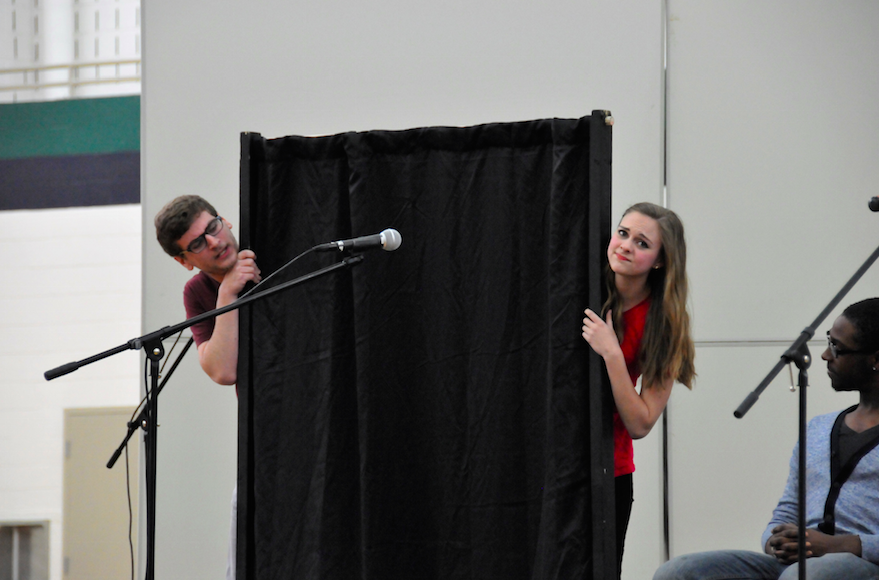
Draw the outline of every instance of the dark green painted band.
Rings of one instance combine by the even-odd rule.
[[[0,159],[13,159],[88,154],[100,154],[140,150],[140,96],[29,103],[0,104]]]

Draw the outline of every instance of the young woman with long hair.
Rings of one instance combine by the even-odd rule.
[[[614,418],[614,443],[618,571],[622,561],[624,542],[633,500],[632,477],[634,468],[632,440],[647,436],[665,408],[675,380],[691,389],[694,376],[694,346],[690,334],[690,321],[687,309],[688,287],[686,272],[686,248],[682,222],[674,212],[652,203],[638,203],[626,210],[608,245],[606,279],[608,297],[600,315],[587,308],[581,335],[605,362],[615,405]],[[643,378],[640,393],[635,386],[639,375]]]

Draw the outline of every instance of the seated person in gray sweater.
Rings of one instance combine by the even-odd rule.
[[[809,422],[807,434],[806,531],[806,575],[811,580],[841,579],[854,580],[879,579],[879,426],[879,297],[852,304],[836,320],[827,335],[828,345],[822,355],[834,390],[859,392],[859,404],[839,412],[815,417]],[[735,550],[724,550],[684,555],[668,561],[655,572],[654,580],[682,580],[767,579],[794,580],[798,578],[798,447],[795,447],[790,463],[790,472],[784,492],[762,537],[763,553]]]

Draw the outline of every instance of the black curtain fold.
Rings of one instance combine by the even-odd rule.
[[[605,533],[614,533],[605,508],[612,495],[612,458],[608,398],[600,363],[579,335],[583,308],[601,306],[600,271],[609,230],[610,182],[610,128],[604,111],[579,119],[555,119],[460,128],[441,127],[264,140],[258,133],[242,135],[242,244],[254,249],[263,272],[271,272],[316,243],[370,234],[391,226],[402,233],[402,245],[395,253],[369,252],[360,264],[254,303],[242,313],[240,389],[239,504],[239,574],[244,578],[394,579],[599,578],[612,574]],[[290,278],[332,263],[339,256],[313,253],[296,264]]]

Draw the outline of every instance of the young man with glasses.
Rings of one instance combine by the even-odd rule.
[[[213,206],[201,197],[189,195],[176,198],[164,207],[156,216],[155,223],[158,241],[165,251],[188,270],[198,269],[199,273],[188,282],[183,290],[187,318],[233,303],[247,282],[259,282],[260,272],[255,260],[255,254],[250,250],[239,251],[237,242],[231,231],[232,224],[218,215]],[[201,366],[212,380],[225,386],[237,383],[238,341],[238,310],[233,310],[213,319],[206,320],[191,327],[198,351]]]
[[[199,196],[189,195],[176,198],[169,203],[155,216],[156,237],[163,249],[179,263],[189,270],[198,269],[199,273],[188,281],[184,289],[184,304],[188,318],[225,306],[235,301],[246,283],[260,281],[260,271],[255,260],[257,256],[250,250],[239,250],[237,242],[231,231],[232,224],[220,217],[212,205]],[[203,321],[190,327],[197,347],[201,366],[212,380],[222,385],[234,385],[237,381],[238,347],[238,310],[233,310],[217,317]],[[235,578],[235,547],[237,508],[237,488],[232,501],[232,521],[227,578]]]
[[[831,579],[862,580],[879,578],[879,425],[879,297],[852,304],[835,321],[827,335],[828,345],[822,354],[834,391],[858,391],[860,403],[845,410],[816,417],[809,422],[807,437],[806,528],[806,575],[811,580]],[[766,579],[795,580],[798,576],[798,451],[795,447],[786,488],[762,537],[763,553],[735,550],[723,550],[679,556],[659,567],[653,580],[732,580]]]

